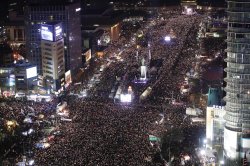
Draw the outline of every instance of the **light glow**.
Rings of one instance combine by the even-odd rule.
[[[37,75],[37,67],[33,67],[26,69],[26,73],[27,79],[34,77],[38,76]]]
[[[120,98],[121,102],[131,102],[132,98],[131,94],[121,94]]]
[[[81,8],[76,8],[75,11],[77,12],[81,11]]]
[[[165,36],[164,40],[167,42],[170,42],[171,41],[171,37],[169,36]]]

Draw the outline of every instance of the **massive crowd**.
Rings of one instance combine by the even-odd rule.
[[[164,165],[165,161],[161,156],[157,158],[157,154],[161,151],[159,145],[153,144],[149,140],[149,135],[160,137],[165,133],[173,128],[183,128],[191,131],[192,126],[189,118],[184,116],[185,112],[185,108],[181,106],[166,106],[167,108],[160,106],[164,101],[161,97],[169,97],[170,94],[179,95],[179,87],[178,83],[182,82],[187,71],[190,67],[195,56],[196,42],[196,34],[199,22],[202,16],[187,16],[181,15],[179,10],[168,12],[164,11],[163,18],[156,21],[149,21],[145,24],[152,23],[143,33],[148,37],[144,39],[151,44],[152,59],[163,59],[163,66],[158,69],[158,81],[149,83],[153,88],[153,92],[146,105],[136,104],[128,106],[124,105],[114,104],[110,101],[105,99],[113,87],[118,76],[122,78],[122,84],[132,84],[131,77],[136,77],[141,61],[136,59],[136,53],[134,44],[124,48],[126,40],[121,40],[112,44],[106,51],[111,60],[114,53],[117,55],[122,51],[120,57],[124,60],[111,63],[103,72],[99,83],[95,85],[90,93],[92,97],[84,99],[80,99],[70,96],[65,99],[69,104],[70,113],[72,118],[72,123],[61,124],[61,129],[66,135],[56,138],[53,145],[45,151],[36,151],[36,159],[38,165],[138,165]],[[180,149],[182,150],[172,154],[180,158],[186,154],[190,155],[193,161],[196,160],[194,153],[194,148]],[[180,133],[187,138],[182,145],[187,147],[193,145],[192,134],[185,132]],[[138,49],[140,56],[147,58],[148,52],[148,47],[142,47]],[[165,35],[172,35],[172,40],[169,42],[164,41]],[[163,124],[159,124],[160,114],[163,114],[165,120]],[[174,162],[178,165],[181,162],[177,158]],[[106,97],[101,97],[100,93],[106,95]],[[178,145],[178,140],[172,142]],[[121,49],[117,50],[118,45]]]
[[[34,135],[36,140],[40,130],[43,125],[43,121],[49,121],[54,122],[51,118],[55,111],[57,103],[57,98],[52,98],[51,102],[41,102],[29,101],[24,98],[20,99],[10,98],[2,100],[1,98],[0,107],[0,124],[1,128],[0,133],[0,144],[1,148],[0,153],[2,157],[6,157],[10,154],[13,155],[14,153],[17,160],[21,158],[20,151],[24,152],[24,147],[18,147],[18,145],[22,145],[26,139],[27,135],[27,133],[33,131],[32,138]],[[36,137],[34,133],[37,133]],[[23,135],[24,132],[26,135]]]
[[[167,132],[174,128],[179,128],[191,130],[192,126],[189,118],[184,116],[184,106],[163,105],[165,101],[164,97],[169,97],[173,94],[184,98],[179,92],[181,83],[195,56],[196,46],[196,33],[202,16],[198,15],[189,16],[181,15],[181,10],[177,10],[161,11],[161,18],[153,18],[141,23],[141,27],[138,31],[142,31],[145,36],[144,42],[149,43],[152,56],[152,59],[163,59],[163,65],[157,69],[157,77],[156,81],[150,81],[145,86],[151,86],[153,91],[150,97],[146,101],[146,105],[136,102],[131,105],[125,105],[115,104],[107,97],[117,81],[117,77],[121,77],[120,85],[125,89],[131,84],[135,93],[139,95],[147,87],[134,85],[132,81],[140,72],[139,68],[143,56],[147,62],[149,46],[144,46],[138,47],[139,57],[136,56],[136,43],[132,44],[128,44],[125,38],[111,44],[104,53],[108,55],[107,61],[111,60],[114,54],[119,55],[122,60],[118,60],[112,63],[105,68],[100,77],[100,81],[90,89],[88,98],[78,98],[75,96],[67,95],[64,99],[68,104],[70,115],[72,122],[61,122],[58,127],[64,134],[51,140],[51,147],[44,150],[35,150],[35,161],[36,165],[73,165],[114,166],[163,165],[167,163],[161,154],[161,149],[159,144],[155,142],[149,141],[150,134],[161,138]],[[55,110],[55,105],[51,103],[36,103],[32,102],[32,106],[38,114],[47,110]],[[195,161],[194,146],[187,150],[182,147],[180,151],[173,153],[176,158],[188,154]],[[182,135],[186,137],[185,141],[181,138],[182,143],[181,146],[193,146],[192,135],[186,132],[181,132]],[[70,87],[70,91],[77,93],[88,88],[85,83]],[[17,107],[13,103],[12,109],[20,114],[20,107],[27,111],[25,103],[18,102]],[[166,35],[171,36],[171,41],[164,41]],[[5,110],[7,116],[12,116],[11,111]],[[180,163],[179,159],[175,159],[176,165]],[[164,122],[159,121],[160,117],[164,117]],[[178,146],[178,141],[172,141]],[[25,116],[21,115],[20,122]]]
[[[45,152],[41,151],[36,153],[36,160],[38,165],[100,165],[104,166],[117,165],[154,165],[145,159],[156,152],[149,143],[148,134],[149,129],[157,118],[159,111],[155,109],[151,110],[146,107],[140,107],[132,108],[119,105],[115,105],[111,103],[102,103],[94,101],[84,101],[84,99],[75,99],[72,101],[68,100],[71,115],[73,116],[73,123],[62,124],[61,129],[66,133],[64,137],[55,138],[55,144]]]

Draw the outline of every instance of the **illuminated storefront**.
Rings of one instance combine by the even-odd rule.
[[[13,68],[0,68],[0,96],[7,96],[5,97],[15,95],[15,85],[16,87],[15,77],[14,72],[15,74],[15,69]]]

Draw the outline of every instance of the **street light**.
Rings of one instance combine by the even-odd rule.
[[[221,160],[220,163],[220,165],[224,165],[225,164],[224,160]]]

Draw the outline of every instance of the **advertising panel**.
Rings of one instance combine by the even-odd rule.
[[[224,138],[227,138],[225,139],[224,140],[224,148],[226,152],[226,155],[232,159],[235,159],[237,155],[236,148],[237,150],[237,134],[238,136],[237,132],[231,131],[225,128],[224,129]]]
[[[52,32],[53,27],[49,25],[42,25],[41,28],[41,39],[44,40],[53,41],[53,30]]]
[[[57,24],[54,28],[54,37],[55,41],[62,39],[63,35],[62,26],[62,24]]]
[[[128,102],[126,103],[131,102],[132,98],[131,94],[121,94],[120,98],[121,102]]]
[[[63,38],[62,23],[57,23],[59,24],[45,24],[41,25],[41,39],[44,40],[51,41],[55,41],[59,40]]]
[[[26,73],[27,79],[34,77],[38,76],[37,75],[37,67],[35,67],[37,66],[26,69]]]
[[[65,74],[65,82],[66,84],[70,84],[72,81],[71,75],[71,71],[69,69]]]

